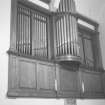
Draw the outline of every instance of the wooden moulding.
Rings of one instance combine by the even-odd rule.
[[[17,2],[22,4],[30,8],[31,9],[37,10],[46,14],[47,15],[51,15],[51,12],[47,9],[43,7],[31,2],[27,0],[17,0]]]
[[[17,15],[17,0],[11,0],[11,19],[10,28],[11,26],[10,35],[10,49],[13,51],[17,50],[16,49],[16,31],[17,25],[16,27]]]
[[[8,91],[7,96],[10,98],[26,97],[31,98],[31,97],[36,98],[75,98],[82,99],[80,98],[89,99],[101,99],[105,98],[105,73],[101,72],[89,71],[83,68],[79,68],[79,70],[73,70],[73,68],[58,64],[52,63],[54,62],[49,62],[33,59],[21,57],[9,54],[9,63],[8,82]]]
[[[46,62],[48,63],[38,60],[34,60],[22,57],[14,56],[15,55],[10,55],[9,58],[9,68],[8,81],[9,79],[8,84],[8,91],[7,96],[10,97],[29,97],[46,98],[54,98],[56,97],[55,86],[55,69],[54,64],[50,63]]]
[[[39,0],[49,4],[51,1],[52,0]]]
[[[103,87],[104,93],[104,97],[105,95],[105,71],[104,70],[102,77]]]
[[[76,17],[81,20],[88,23],[89,24],[90,24],[96,27],[97,29],[99,25],[96,21],[95,21],[79,13],[76,13]]]
[[[81,93],[81,98],[88,99],[104,99],[105,97],[104,89],[103,82],[104,78],[103,80],[103,72],[88,71],[88,70],[81,68],[80,68],[79,72],[80,74],[82,90]]]

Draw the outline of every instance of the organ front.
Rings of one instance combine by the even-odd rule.
[[[60,0],[58,9],[55,11],[51,11],[40,6],[34,3],[29,0],[11,0],[11,24],[10,43],[10,47],[8,51],[9,60],[8,77],[8,89],[7,96],[11,98],[25,97],[48,98],[77,98],[81,99],[83,98],[88,99],[105,98],[105,88],[104,90],[105,84],[104,82],[105,78],[105,72],[103,68],[102,62],[100,45],[99,38],[100,34],[98,31],[99,24],[93,20],[86,17],[78,13],[77,13],[75,4],[74,0]],[[46,5],[50,5],[51,0],[40,0],[46,3]]]

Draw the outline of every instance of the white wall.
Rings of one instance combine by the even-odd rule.
[[[88,17],[91,17],[92,19],[97,20],[98,15],[99,15],[100,10],[103,6],[105,2],[105,0],[75,0],[76,4],[77,11],[83,14]]]
[[[32,105],[64,105],[64,100],[60,100],[42,99],[13,99],[9,99],[6,97],[8,78],[7,79],[8,73],[8,55],[6,53],[9,47],[10,31],[10,0],[0,0],[0,105]],[[97,20],[101,23],[101,27],[103,28],[99,29],[104,32],[102,32],[101,33],[101,47],[103,48],[102,53],[103,51],[103,58],[105,55],[105,50],[104,43],[105,37],[104,33],[105,22],[104,23],[105,14],[104,9],[105,11],[105,5],[104,7],[105,2],[99,2],[105,0],[76,0],[76,2],[77,8],[79,12],[85,14],[83,15],[91,16],[95,20],[97,15]],[[105,105],[105,100],[79,100],[77,101],[78,105]],[[98,5],[102,5],[99,7],[103,9],[98,9],[97,7]],[[104,68],[105,66],[105,60],[103,60],[104,62]],[[100,13],[97,11],[101,11]],[[99,16],[97,14],[98,12]],[[104,27],[102,27],[103,25]]]
[[[103,66],[105,69],[105,42],[104,44],[105,40],[104,42],[105,38],[105,34],[104,36],[105,30],[105,0],[75,0],[77,9],[77,11],[86,16],[94,20],[96,20],[99,24],[100,39],[101,49],[102,54]]]

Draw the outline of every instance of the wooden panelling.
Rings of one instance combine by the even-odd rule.
[[[105,73],[104,71],[102,79],[103,83],[104,95],[105,93]]]
[[[37,77],[38,89],[49,90],[55,90],[55,71],[54,66],[51,66],[42,64],[38,64],[38,66],[37,73],[38,73]]]
[[[69,97],[67,98],[73,97],[71,98],[76,97],[78,97],[80,94],[79,93],[78,81],[79,82],[78,78],[79,80],[78,76],[78,72],[74,71],[74,73],[71,69],[67,69],[62,67],[57,66],[57,76],[58,82],[57,80],[58,84],[58,88],[57,86],[58,93],[58,97]]]
[[[51,98],[55,97],[56,98],[55,83],[55,68],[53,64],[46,62],[38,62],[37,65],[37,88],[38,96],[41,97],[45,97],[50,98],[53,97]]]
[[[82,72],[82,76],[81,74],[82,78],[81,76],[82,80],[82,84],[80,85],[84,85],[82,87],[82,94],[84,98],[98,98],[103,97],[103,89],[102,78],[102,74],[100,73],[95,72],[91,72],[85,71],[87,72]]]
[[[102,69],[103,68],[102,57],[100,43],[100,39],[99,41],[100,37],[99,39],[99,33],[95,34],[95,36],[93,38],[93,46],[96,46],[94,47],[93,48],[93,49],[95,53],[94,52],[95,60],[95,66],[97,69],[101,68]]]
[[[22,88],[36,88],[36,74],[37,76],[36,71],[36,64],[33,62],[28,62],[23,60],[22,62],[20,59],[19,64],[19,87]]]
[[[101,84],[101,80],[100,75],[94,74],[85,74],[84,72],[83,76],[84,80],[85,92],[101,92],[102,90]]]
[[[17,88],[18,86],[17,79],[18,81],[17,77],[18,79],[18,74],[16,70],[16,61],[17,61],[15,56],[10,56],[9,59],[9,66],[8,79],[8,88],[11,89]]]
[[[66,91],[71,91],[69,90],[73,91],[76,91],[77,89],[77,82],[76,73],[75,72],[71,72],[68,70],[61,70],[60,73],[60,77],[61,85],[60,83],[61,89],[61,90]]]
[[[41,97],[45,98],[56,97],[55,86],[55,69],[54,64],[52,64],[50,63],[37,60],[32,60],[27,58],[14,56],[10,55],[9,58],[9,75],[8,90],[8,94],[6,94],[10,97]]]
[[[72,67],[69,67],[69,68],[66,66],[52,63],[38,60],[34,60],[22,57],[19,57],[10,55],[9,58],[9,71],[8,94],[9,98],[10,96],[21,97],[33,97],[52,98],[104,98],[105,88],[105,81],[104,83],[105,78],[105,74],[100,72],[88,71],[81,67],[79,71],[74,71]]]
[[[98,28],[98,24],[93,22],[86,18],[77,14],[75,8],[75,4],[73,0],[61,0],[59,8],[56,13],[51,13],[47,10],[36,5],[32,3],[27,0],[11,0],[11,29],[10,46],[10,50],[8,51],[9,57],[9,61],[8,84],[8,97],[26,97],[49,98],[101,98],[105,97],[105,73],[100,72],[98,69],[102,67],[102,62],[100,49],[99,42],[98,30],[91,31],[98,36],[92,35],[94,40],[92,40],[94,49],[95,54],[91,54],[91,49],[87,48],[87,57],[91,59],[95,55],[95,67],[98,71],[90,69],[87,65],[83,65],[80,69],[76,62],[74,64],[75,59],[77,61],[81,52],[79,54],[79,47],[77,31],[77,19],[81,19],[94,26],[95,30]],[[71,60],[74,60],[72,63],[64,61],[69,57],[71,57]],[[87,46],[87,47],[91,47],[90,42],[85,41]],[[57,59],[65,62],[61,63],[55,62]],[[38,60],[43,58],[43,57],[47,60]],[[47,2],[51,0],[41,0]],[[62,58],[67,54],[67,58]],[[84,63],[84,58],[82,57]],[[85,31],[88,32],[88,29]]]

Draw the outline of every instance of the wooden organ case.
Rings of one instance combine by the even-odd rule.
[[[102,63],[99,40],[98,24],[92,20],[76,12],[74,0],[61,0],[59,5],[59,9],[55,12],[50,12],[50,11],[35,4],[27,0],[11,0],[11,25],[10,44],[10,48],[8,51],[9,59],[8,82],[8,88],[7,97],[26,97],[49,98],[87,98],[91,99],[98,98],[105,98],[105,73],[103,68]],[[50,0],[45,0],[46,4],[50,2]],[[81,23],[80,21],[88,25],[87,26]],[[91,26],[92,28],[88,27]]]

